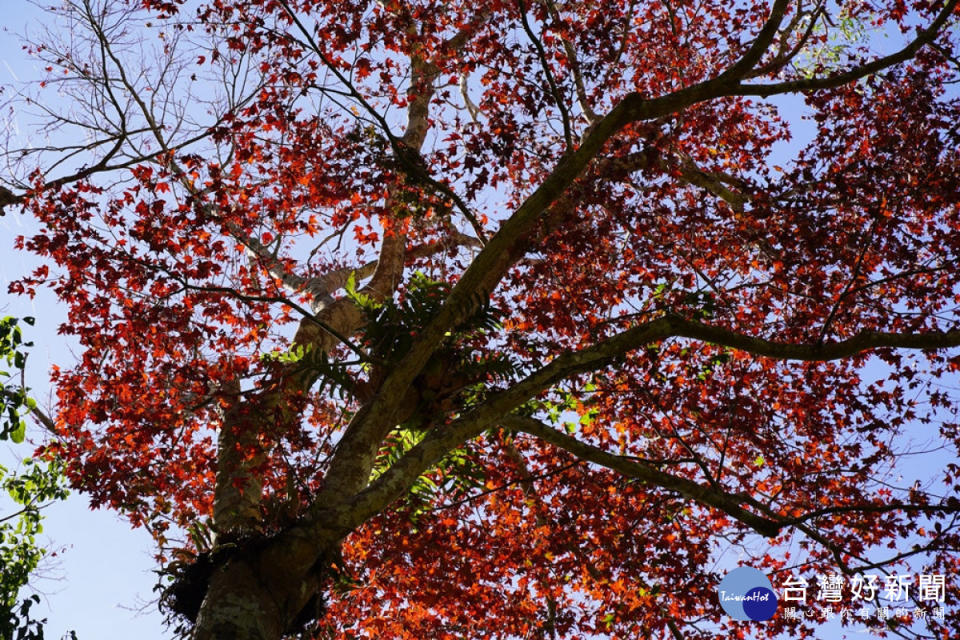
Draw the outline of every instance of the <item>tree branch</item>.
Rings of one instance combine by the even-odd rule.
[[[547,58],[546,53],[540,40],[531,28],[526,14],[527,10],[523,0],[517,0],[521,24],[527,36],[534,45],[540,65],[548,84],[555,105],[560,113],[566,147],[568,150],[572,148],[573,140],[571,124],[568,110]]]
[[[561,39],[574,82],[581,113],[588,125],[593,125],[599,117],[593,110],[590,104],[576,50],[570,39],[561,34]],[[561,19],[554,0],[545,0],[545,5],[556,23],[561,24]]]
[[[914,57],[921,48],[932,43],[957,7],[960,0],[949,0],[931,24],[926,28],[919,31],[917,37],[900,50],[896,52],[850,70],[824,77],[804,79],[768,84],[739,84],[729,95],[756,96],[766,97],[772,95],[834,88],[853,82],[882,70],[906,61]]]
[[[740,505],[746,501],[741,497],[698,484],[688,479],[666,473],[631,459],[609,453],[602,449],[582,442],[573,437],[555,430],[536,419],[509,414],[500,420],[501,424],[515,431],[526,433],[564,450],[587,462],[591,462],[615,471],[626,477],[638,480],[648,485],[657,486],[680,494],[687,498],[720,510],[753,529],[758,533],[767,537],[775,537],[783,526],[777,521],[759,516],[745,509]]]
[[[791,0],[776,0],[764,25],[748,49],[739,60],[720,75],[721,79],[741,78],[750,72],[756,65],[769,48],[777,34]]]
[[[693,321],[671,313],[668,317],[672,336],[689,338],[744,351],[755,355],[784,360],[819,361],[837,360],[878,348],[899,348],[929,350],[960,346],[960,329],[914,333],[894,333],[862,331],[847,339],[829,343],[818,342],[805,344],[787,343],[752,337],[726,329]]]

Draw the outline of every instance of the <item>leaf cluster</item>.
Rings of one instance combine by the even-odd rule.
[[[8,470],[0,465],[0,486],[20,508],[17,512],[6,517],[6,521],[0,521],[0,637],[21,640],[44,640],[43,620],[32,618],[31,609],[39,600],[39,595],[33,594],[21,599],[19,594],[40,562],[46,554],[46,550],[37,544],[36,536],[42,533],[40,507],[46,501],[66,498],[67,492],[64,487],[60,464],[55,461],[45,465],[29,459],[24,461],[27,468],[26,473],[8,475]]]
[[[388,366],[399,362],[410,349],[418,336],[419,329],[429,323],[441,309],[451,289],[450,283],[433,280],[421,272],[415,272],[401,298],[397,301],[391,300],[379,302],[358,291],[354,279],[349,280],[346,288],[347,294],[363,311],[367,319],[362,335],[364,344],[379,361]],[[445,346],[447,350],[459,348],[466,356],[471,354],[464,344],[468,340],[500,329],[499,312],[488,303],[480,305],[478,310],[455,330],[447,333],[445,337]]]
[[[346,294],[363,312],[365,321],[360,332],[361,360],[337,360],[298,344],[287,352],[272,357],[280,362],[300,365],[303,372],[321,383],[320,393],[328,388],[338,391],[341,398],[357,394],[358,377],[365,373],[372,382],[401,362],[418,338],[419,332],[441,309],[450,290],[449,283],[433,280],[416,271],[400,300],[378,301],[357,288],[355,278],[351,276],[345,288]],[[478,400],[487,381],[501,381],[515,378],[520,371],[516,363],[506,355],[481,348],[486,338],[500,328],[500,312],[488,303],[478,305],[478,310],[455,329],[446,334],[443,343],[425,368],[424,375],[436,379],[441,378],[462,383],[457,390],[468,390],[465,407]]]
[[[464,496],[484,487],[486,479],[482,466],[475,461],[468,447],[459,447],[450,451],[431,471],[420,476],[414,481],[407,495],[402,499],[411,521],[415,524],[422,516],[430,511],[437,498],[442,495]],[[372,471],[371,480],[379,476],[390,468],[406,453],[421,441],[426,432],[420,429],[402,426],[390,433],[379,453]]]
[[[24,441],[26,424],[22,417],[37,406],[35,401],[28,396],[28,389],[15,381],[21,377],[25,368],[27,356],[21,348],[33,346],[31,342],[24,342],[18,318],[8,316],[0,319],[0,362],[14,370],[0,369],[0,441],[9,439],[18,444]],[[24,317],[23,322],[30,325],[34,325],[34,317]]]
[[[13,473],[0,464],[0,489],[7,493],[18,508],[12,515],[0,516],[0,638],[15,640],[44,640],[44,621],[32,618],[31,608],[40,601],[35,593],[20,600],[20,592],[47,552],[37,544],[36,538],[43,530],[40,509],[49,501],[65,499],[68,493],[64,485],[63,466],[57,458],[44,463],[33,459],[25,459],[23,472]],[[9,384],[14,377],[9,371],[0,371],[0,441],[10,440],[17,444],[23,442],[25,435],[24,415],[36,407],[35,401],[27,395],[28,391],[22,384]],[[23,340],[17,318],[5,317],[0,322],[0,360],[22,373],[26,362],[26,355],[22,349],[32,344]],[[33,318],[23,318],[24,322],[33,325]]]

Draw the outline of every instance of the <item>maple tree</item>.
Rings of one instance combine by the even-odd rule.
[[[805,575],[909,570],[958,575],[958,465],[949,461],[925,483],[898,480],[898,465],[924,441],[954,453],[960,438],[950,383],[959,368],[960,186],[957,1],[854,0],[538,1],[451,3],[423,0],[344,3],[319,0],[70,0],[60,12],[67,24],[30,47],[49,73],[30,103],[54,142],[16,150],[0,203],[35,215],[43,230],[16,242],[48,263],[10,287],[22,294],[50,285],[69,310],[62,330],[82,346],[75,366],[55,371],[58,443],[74,486],[154,533],[168,574],[161,601],[192,638],[445,638],[811,636],[815,622],[778,616],[758,631],[722,616],[713,592],[722,548],[754,548],[749,563],[772,574],[792,567]],[[892,622],[876,633],[948,638],[960,630],[960,615],[916,625]]]

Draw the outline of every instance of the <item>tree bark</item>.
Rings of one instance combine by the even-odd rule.
[[[256,540],[251,544],[238,544],[234,553],[226,557],[213,573],[193,631],[192,640],[278,640],[317,618],[323,609],[317,603],[324,581],[331,576],[330,559],[339,557],[339,548],[342,536],[294,528],[264,543]]]
[[[255,566],[248,561],[232,560],[213,574],[195,629],[194,640],[273,640],[281,637],[287,625],[284,613],[277,600],[278,595],[261,579]]]

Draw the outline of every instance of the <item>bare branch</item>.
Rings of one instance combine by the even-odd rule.
[[[468,82],[467,75],[464,73],[460,75],[459,84],[460,91],[465,103],[466,108],[474,123],[478,123],[478,117],[480,113],[479,107],[473,102],[469,95]]]

